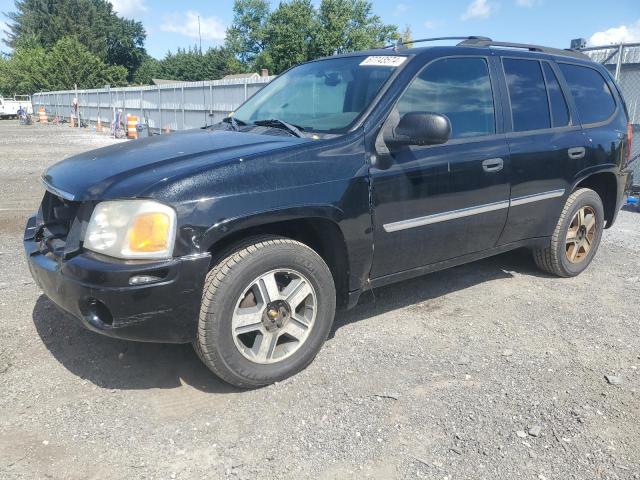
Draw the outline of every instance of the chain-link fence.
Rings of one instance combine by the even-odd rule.
[[[79,118],[92,125],[99,119],[104,126],[108,126],[112,121],[115,110],[122,109],[124,118],[129,114],[137,116],[140,122],[157,132],[167,130],[181,130],[200,127],[220,121],[252,95],[258,91],[274,77],[254,77],[240,79],[226,79],[211,81],[187,82],[149,86],[59,91],[38,93],[32,96],[32,101],[34,112],[43,106],[49,118],[70,119],[73,99],[77,97]]]
[[[620,87],[628,108],[630,120],[633,126],[634,138],[631,157],[636,159],[633,164],[635,185],[640,183],[640,60],[640,43],[626,44],[586,48],[581,50],[594,61],[603,64],[612,74]]]

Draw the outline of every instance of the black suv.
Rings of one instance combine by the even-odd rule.
[[[627,112],[621,94],[607,70],[578,52],[492,41],[482,37],[469,37],[454,46],[380,49],[336,56],[299,65],[279,76],[222,122],[205,128],[118,144],[69,158],[51,167],[42,175],[46,191],[38,214],[29,219],[23,241],[33,277],[47,296],[93,331],[123,339],[158,342],[192,342],[204,363],[223,380],[243,388],[265,385],[299,372],[313,360],[330,331],[336,307],[355,305],[362,291],[521,247],[531,248],[538,267],[562,277],[576,276],[590,264],[605,229],[613,224],[631,181],[628,165],[631,139]]]

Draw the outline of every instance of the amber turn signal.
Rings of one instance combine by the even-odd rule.
[[[154,212],[138,214],[129,230],[129,250],[132,252],[156,252],[166,250],[169,243],[169,235],[171,228],[171,221],[168,215],[164,213]]]

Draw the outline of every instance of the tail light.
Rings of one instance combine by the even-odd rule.
[[[627,126],[627,140],[626,159],[627,163],[630,161],[631,157],[632,146],[633,136],[633,125],[629,122]]]

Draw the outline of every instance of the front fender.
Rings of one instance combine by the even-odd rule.
[[[200,245],[201,251],[207,251],[211,249],[213,245],[228,236],[243,230],[264,225],[287,221],[315,218],[329,220],[336,224],[339,228],[344,218],[344,212],[340,209],[332,205],[301,205],[280,209],[262,210],[241,216],[224,220],[215,224],[205,231],[201,238]]]
[[[176,241],[176,252],[200,252],[215,251],[215,245],[233,235],[238,239],[241,232],[258,227],[296,220],[309,220],[320,219],[329,221],[336,226],[343,238],[348,260],[347,266],[349,290],[359,290],[366,282],[372,259],[373,241],[369,203],[368,179],[364,175],[351,178],[313,184],[293,188],[215,197],[178,205],[179,235]]]

